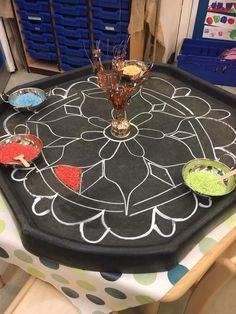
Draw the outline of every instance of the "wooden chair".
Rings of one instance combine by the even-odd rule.
[[[203,314],[207,312],[207,309],[218,296],[220,292],[224,291],[224,289],[231,279],[232,280],[236,275],[236,245],[234,242],[222,255],[205,274],[195,285],[192,290],[192,293],[188,301],[184,314]]]
[[[176,295],[183,295],[183,291],[187,291],[187,287],[192,289],[192,293],[189,298],[184,314],[204,314],[207,307],[217,296],[218,292],[225,287],[228,282],[236,275],[236,241],[232,242],[235,237],[235,231],[228,242],[228,236],[224,240],[225,246],[220,245],[206,256],[202,260],[199,264],[190,271],[191,274],[186,275],[176,286],[174,290],[163,298],[161,301],[166,302],[171,302],[178,299]],[[65,296],[49,284],[33,277],[31,277],[8,308],[3,314],[40,314],[44,313],[61,314],[79,314],[75,308]],[[132,314],[130,313],[141,314],[157,314],[160,302],[157,302],[139,307],[122,311],[119,314]],[[117,314],[119,313],[114,311],[112,314]]]
[[[49,284],[33,277],[31,277],[26,283],[13,301],[3,314],[40,314],[44,313],[59,314],[78,314],[78,312],[69,300],[61,293]]]

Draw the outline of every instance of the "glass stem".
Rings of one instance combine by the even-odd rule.
[[[114,115],[115,119],[119,120],[124,119],[125,119],[126,116],[124,108],[120,109],[115,109]]]

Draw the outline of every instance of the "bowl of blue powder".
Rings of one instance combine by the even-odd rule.
[[[15,91],[9,95],[8,94],[8,99],[5,101],[7,102],[17,110],[22,111],[35,111],[44,106],[46,102],[48,96],[46,92],[38,88],[30,87],[28,88],[23,88]]]

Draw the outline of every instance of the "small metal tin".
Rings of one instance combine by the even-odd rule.
[[[218,161],[212,160],[210,159],[201,158],[197,159],[194,159],[190,161],[183,167],[182,172],[182,176],[185,183],[189,188],[197,194],[207,197],[212,196],[222,196],[230,193],[235,189],[236,185],[234,176],[230,177],[222,182],[225,184],[226,190],[225,188],[225,193],[221,195],[217,195],[203,194],[197,190],[189,186],[186,181],[189,174],[196,171],[200,171],[205,170],[210,171],[219,176],[219,177],[227,173],[232,170],[228,167],[228,166]]]
[[[30,163],[37,159],[41,153],[43,148],[43,144],[41,140],[37,137],[33,135],[29,134],[19,134],[17,135],[13,135],[8,137],[4,139],[0,142],[0,147],[7,144],[12,143],[17,143],[22,144],[27,146],[31,146],[37,149],[39,151],[38,152],[37,156],[30,160],[26,160]],[[6,163],[1,162],[3,165],[7,165],[19,167],[23,167],[23,165],[18,161],[14,162]]]
[[[27,88],[23,88],[15,91],[8,95],[9,94],[4,94],[0,95],[2,100],[5,102],[10,104],[15,110],[20,111],[35,111],[38,109],[43,107],[48,97],[48,95],[44,90],[37,88],[33,87],[29,87]],[[41,103],[36,105],[22,106],[16,106],[15,103],[16,98],[19,96],[26,94],[27,93],[31,93],[37,96],[41,99]]]

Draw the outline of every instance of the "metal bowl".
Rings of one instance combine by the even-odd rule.
[[[16,109],[16,110],[21,111],[35,111],[40,108],[44,106],[46,101],[48,97],[48,94],[43,90],[38,88],[32,87],[27,87],[29,88],[24,88],[17,90],[12,93],[8,95],[6,94],[1,97],[4,101],[8,103]],[[22,106],[16,105],[16,101],[18,97],[28,93],[30,93],[35,95],[39,97],[41,101],[39,104],[33,105],[35,104],[25,106],[22,103]],[[7,97],[6,101],[3,96]]]
[[[4,139],[0,142],[0,148],[5,145],[11,143],[17,143],[22,144],[28,146],[32,146],[38,150],[38,154],[33,159],[29,160],[28,159],[26,160],[30,163],[32,162],[37,158],[38,158],[41,153],[43,148],[43,144],[41,140],[37,137],[33,135],[29,134],[19,134],[17,135],[13,135],[8,137]],[[16,162],[5,163],[1,162],[2,164],[7,165],[21,167],[23,166],[20,161],[14,161]]]
[[[190,161],[183,167],[182,172],[182,176],[185,183],[189,188],[199,195],[208,197],[209,196],[222,196],[230,193],[235,189],[236,185],[234,176],[229,177],[229,178],[221,182],[225,185],[225,192],[221,194],[207,193],[203,193],[199,190],[197,186],[195,187],[192,185],[188,184],[188,180],[187,180],[189,175],[194,172],[204,171],[208,171],[213,173],[219,177],[227,173],[232,170],[228,167],[228,166],[218,161],[213,160],[209,159],[195,159]]]

